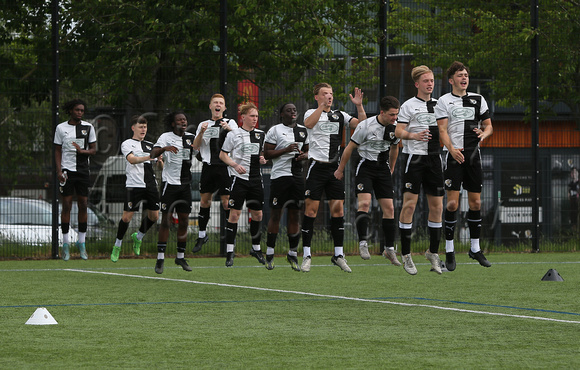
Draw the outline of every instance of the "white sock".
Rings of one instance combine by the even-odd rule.
[[[206,230],[199,230],[198,234],[198,238],[205,238],[206,234]]]
[[[138,231],[137,234],[137,236],[136,236],[138,240],[143,240],[145,234],[140,231]]]
[[[116,239],[115,244],[115,246],[120,247],[122,246],[122,240],[118,239]]]
[[[260,251],[261,249],[260,245],[252,245],[253,250],[256,251]]]
[[[63,244],[70,244],[70,237],[69,233],[64,234],[63,232]]]
[[[164,254],[165,253],[162,252],[158,253],[157,259],[164,259]]]
[[[386,247],[385,249],[390,251],[394,251],[394,247]]]
[[[267,249],[266,254],[268,255],[272,255],[276,254],[274,252],[274,248],[270,247],[267,247]]]
[[[177,254],[177,258],[179,259],[183,259],[184,257],[184,253],[182,252],[178,252]]]
[[[234,244],[227,244],[226,247],[227,252],[234,252]]]
[[[310,257],[311,255],[311,251],[310,247],[303,247],[303,257]]]
[[[334,255],[337,256],[344,255],[343,248],[342,246],[338,247],[335,247],[334,250]]]
[[[367,241],[366,240],[363,240],[359,241],[359,246],[368,245]]]
[[[476,253],[480,251],[479,239],[470,239],[471,245],[471,251],[474,253]]]
[[[292,256],[297,257],[298,255],[297,251],[292,251],[291,249],[288,253],[288,255]]]
[[[81,243],[85,243],[86,236],[86,232],[79,232],[78,235],[78,242]]]
[[[454,241],[452,240],[447,240],[446,239],[445,244],[446,253],[453,252],[454,252]]]

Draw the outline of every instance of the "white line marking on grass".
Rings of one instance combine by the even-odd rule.
[[[198,281],[183,279],[176,279],[152,276],[133,275],[100,271],[93,271],[78,269],[65,269],[65,271],[117,276],[147,279],[190,283],[194,284],[236,288],[282,293],[337,299],[354,301],[387,304],[411,307],[420,307],[458,312],[491,315],[527,319],[565,323],[580,324],[580,321],[556,319],[534,316],[519,315],[473,310],[446,307],[431,305],[397,302],[382,300],[370,299],[314,293],[297,291],[277,289],[257,287],[230,284]]]

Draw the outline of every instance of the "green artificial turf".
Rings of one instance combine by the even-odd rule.
[[[122,259],[114,264],[107,260],[0,261],[0,328],[2,368],[216,368],[220,367],[239,368],[523,368],[533,367],[579,368],[578,344],[580,340],[580,253],[542,253],[537,254],[488,254],[492,268],[481,267],[463,254],[458,254],[456,271],[436,275],[422,255],[413,256],[419,272],[413,277],[378,255],[365,262],[357,256],[347,257],[353,273],[346,273],[330,263],[330,257],[314,257],[311,272],[293,272],[284,257],[275,257],[276,268],[270,272],[252,258],[236,257],[234,268],[225,268],[223,258],[190,258],[191,272],[184,272],[168,258],[163,275],[154,273],[154,259]],[[46,307],[59,325],[24,325],[37,307]],[[540,280],[549,269],[557,269],[564,282]]]

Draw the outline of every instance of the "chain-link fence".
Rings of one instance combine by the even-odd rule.
[[[3,149],[0,153],[0,258],[48,258],[59,253],[53,243],[59,229],[59,203],[53,157],[54,124],[69,119],[59,106],[76,97],[89,103],[84,119],[94,124],[97,135],[97,154],[90,158],[91,182],[87,247],[90,256],[108,257],[113,245],[125,195],[124,159],[120,154],[120,143],[131,136],[130,121],[134,115],[146,115],[149,125],[147,140],[154,142],[165,130],[162,120],[170,111],[183,110],[193,131],[202,120],[210,119],[209,98],[215,93],[226,95],[227,117],[240,121],[235,109],[240,102],[253,101],[260,109],[259,128],[266,131],[278,122],[277,110],[284,102],[293,102],[301,115],[316,104],[311,90],[316,82],[330,82],[334,87],[336,107],[356,116],[356,110],[347,95],[356,87],[363,88],[368,116],[377,114],[379,97],[391,94],[403,102],[416,93],[410,73],[414,65],[427,64],[435,73],[435,99],[450,91],[444,70],[456,59],[471,67],[469,91],[481,93],[489,103],[495,133],[481,145],[484,174],[482,205],[484,249],[496,251],[531,251],[536,235],[542,251],[576,250],[579,244],[578,199],[578,170],[580,163],[580,49],[574,35],[580,30],[580,10],[568,1],[540,2],[535,31],[531,2],[471,1],[344,1],[292,0],[263,2],[230,0],[198,1],[20,1],[8,0],[0,12],[0,137]],[[357,206],[354,191],[354,170],[347,166],[345,252],[356,254],[358,243],[354,221]],[[219,255],[224,249],[219,200],[214,199],[208,231],[211,239],[200,254]],[[313,253],[331,252],[328,205],[323,202],[316,221]],[[428,247],[426,199],[421,193],[414,218],[414,251],[424,251]],[[467,198],[462,194],[456,237],[459,252],[467,250],[469,235],[466,218]],[[190,219],[188,251],[197,237],[199,162],[194,167],[193,208]],[[371,240],[375,254],[381,249],[380,207],[374,202],[371,213]],[[532,112],[534,36],[539,40],[538,112]],[[398,163],[394,173],[396,221],[401,207],[402,172]],[[157,225],[144,237],[143,256],[156,254]],[[237,244],[242,254],[250,244],[244,212]],[[129,234],[139,227],[140,215],[131,222],[121,255],[131,255]],[[268,221],[269,167],[263,167],[266,198],[264,220]],[[283,219],[276,253],[288,251]],[[73,206],[71,239],[78,230]],[[532,214],[539,215],[538,236]],[[541,118],[536,128],[533,117]]]

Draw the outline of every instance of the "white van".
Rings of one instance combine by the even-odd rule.
[[[116,155],[107,158],[99,172],[89,194],[89,202],[93,204],[98,210],[114,220],[119,220],[122,216],[126,190],[125,184],[126,180],[125,167],[126,169],[126,160],[123,155]],[[190,228],[189,232],[197,232],[198,218],[200,203],[199,182],[201,175],[202,163],[194,158],[192,162],[192,181],[191,185],[192,197],[192,209],[189,222]],[[210,219],[207,228],[207,233],[220,233],[220,225],[219,214],[222,203],[218,200],[213,200],[211,208]],[[238,230],[245,231],[248,229],[248,212],[244,209],[238,225]],[[142,212],[136,212],[133,218],[133,224],[138,226],[141,221]],[[156,174],[159,182],[161,176],[160,171]]]

